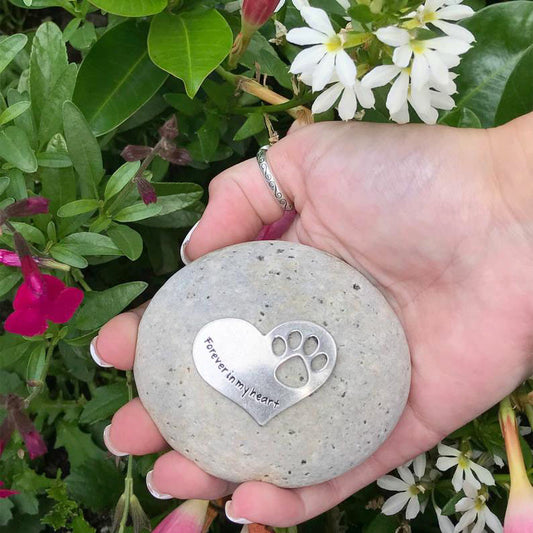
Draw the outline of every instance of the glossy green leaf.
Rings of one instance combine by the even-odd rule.
[[[87,232],[82,232],[69,235],[62,240],[60,244],[68,245],[75,253],[84,256],[97,256],[122,255],[120,250],[109,237],[99,234]]]
[[[34,173],[37,169],[37,160],[34,152],[31,147],[26,133],[21,129],[16,126],[10,126],[0,131],[0,156],[17,168],[26,173]]]
[[[42,152],[37,155],[37,159],[39,167],[50,168],[67,168],[72,167],[72,162],[68,154],[59,152]]]
[[[235,134],[233,138],[234,141],[240,141],[250,137],[264,130],[265,128],[265,124],[263,116],[261,113],[253,113],[248,117],[244,123]]]
[[[139,233],[128,226],[124,225],[114,224],[108,229],[107,234],[126,257],[133,261],[137,260],[141,255],[143,248],[143,241],[141,236]]]
[[[94,24],[88,21],[84,21],[82,25],[73,32],[70,38],[70,44],[76,49],[81,51],[85,51],[91,47],[97,40],[97,36]]]
[[[445,115],[438,123],[454,127],[465,128],[482,128],[481,123],[479,119],[475,113],[468,108],[462,107],[464,108],[459,108]]]
[[[113,14],[128,17],[142,17],[156,14],[161,12],[168,5],[168,0],[90,0],[91,3],[102,10]]]
[[[115,286],[102,292],[94,291],[86,294],[83,304],[74,319],[74,327],[81,330],[88,330],[95,329],[99,327],[122,311],[147,288],[147,283],[141,282],[131,282]]]
[[[77,200],[64,205],[58,210],[57,215],[60,217],[69,217],[74,216],[85,213],[91,212],[97,209],[100,205],[100,201],[95,199],[80,199],[82,200]]]
[[[184,81],[187,93],[192,98],[196,93],[204,80],[224,59],[231,49],[233,38],[231,30],[224,18],[215,10],[199,12],[186,12],[175,15],[169,12],[165,12],[155,16],[152,21],[148,41],[148,46],[151,59],[159,67]]]
[[[175,229],[192,227],[200,218],[205,208],[205,206],[199,201],[183,209],[176,211],[164,216],[159,216],[143,220],[139,223],[144,226],[160,228],[171,228]],[[146,242],[148,249],[152,243],[152,241]]]
[[[75,169],[79,176],[81,181],[83,195],[86,196],[98,197],[97,186],[102,178],[104,173],[101,151],[99,145],[82,113],[72,102],[65,102],[63,108],[64,130],[69,154]]]
[[[135,175],[140,167],[140,161],[134,162],[127,162],[117,169],[110,178],[106,186],[104,196],[106,201],[108,200],[120,192]]]
[[[6,38],[0,42],[0,73],[4,70],[19,52],[23,49],[26,44],[28,40],[27,36],[22,34],[17,34]]]
[[[0,125],[3,125],[13,120],[26,111],[31,105],[29,101],[21,101],[10,106],[0,114]]]
[[[164,95],[164,99],[173,107],[178,111],[180,115],[191,116],[191,117],[201,113],[202,111],[202,104],[196,100],[189,98],[186,94],[178,93],[170,93]]]
[[[63,7],[68,9],[72,9],[72,4],[67,0],[32,0],[31,5],[29,6],[25,4],[24,0],[8,0],[13,4],[19,7],[27,9],[41,9],[51,7]]]
[[[28,241],[42,246],[46,245],[45,244],[45,237],[43,233],[39,229],[33,225],[23,222],[12,222],[13,227]]]
[[[34,121],[33,114],[31,110],[31,104],[30,107],[24,112],[14,118],[14,125],[24,130],[28,137],[30,144],[34,149],[37,145],[37,138],[36,127]],[[14,105],[18,103],[27,101],[29,96],[26,92],[22,94],[12,88],[7,91],[7,101],[10,106]]]
[[[130,206],[124,208],[115,215],[114,214],[113,219],[119,222],[134,222],[155,216],[160,213],[162,208],[159,202],[154,204],[146,205],[142,202],[138,202]]]
[[[459,96],[456,100],[459,108],[467,107],[473,111],[479,118],[483,127],[495,126],[497,111],[508,81],[514,69],[532,44],[533,26],[533,2],[521,0],[511,2],[498,3],[481,10],[472,17],[465,20],[462,24],[475,35],[476,41],[473,48],[466,54],[456,71],[459,75],[457,81]]]
[[[112,28],[94,45],[81,65],[76,84],[73,100],[83,113],[95,135],[100,136],[116,128],[130,117],[154,95],[168,76],[153,64],[148,55],[146,44],[149,24],[127,21]]]
[[[533,111],[533,43],[526,51],[520,59],[508,80],[506,85],[496,113],[495,125],[500,125]]]
[[[72,246],[60,244],[54,244],[50,250],[50,254],[55,260],[73,267],[85,269],[88,265],[88,263],[86,259],[74,250],[79,250],[78,246]]]
[[[39,145],[43,146],[53,135],[61,130],[62,122],[61,107],[65,101],[71,99],[76,77],[77,68],[75,64],[69,64],[65,45],[62,33],[58,26],[51,22],[46,22],[38,28],[33,41],[30,62],[29,83],[32,108],[38,133]]]
[[[128,390],[125,382],[121,383],[116,383],[99,387],[94,390],[91,400],[85,405],[80,417],[80,422],[84,424],[91,424],[109,418],[121,407],[128,401]]]

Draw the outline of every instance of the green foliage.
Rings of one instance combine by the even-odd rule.
[[[93,5],[107,12],[127,17],[142,17],[159,13],[167,6],[168,0],[90,0]]]

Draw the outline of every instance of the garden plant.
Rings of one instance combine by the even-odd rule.
[[[204,532],[285,533],[504,532],[533,533],[533,378],[496,405],[422,454],[352,496],[327,513],[296,526],[238,525],[226,519],[223,500],[157,500],[149,494],[144,481],[158,455],[114,457],[105,447],[102,434],[114,413],[137,394],[131,372],[95,366],[89,348],[100,327],[119,313],[147,301],[175,271],[183,267],[178,248],[189,230],[200,218],[208,198],[208,183],[221,171],[249,157],[287,133],[291,125],[332,120],[440,124],[456,128],[491,128],[533,111],[533,1],[451,0],[112,0],[0,0],[0,316],[4,330],[0,338],[0,533],[71,532],[75,533],[116,532],[199,533]],[[258,238],[278,238],[280,229],[267,227]]]

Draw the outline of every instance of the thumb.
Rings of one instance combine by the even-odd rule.
[[[284,212],[265,180],[255,157],[230,168],[213,179],[209,187],[209,201],[205,212],[192,234],[188,243],[184,243],[186,257],[193,260],[211,251],[233,244],[254,240],[263,227],[274,222],[283,216]],[[285,196],[299,212],[299,200],[303,199],[302,188],[302,172],[303,142],[302,135],[304,128],[278,142],[267,151],[267,159],[272,172]]]

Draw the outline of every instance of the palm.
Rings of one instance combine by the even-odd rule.
[[[328,483],[291,491],[252,481],[238,487],[233,497],[234,513],[271,525],[291,525],[322,512],[381,475],[436,444],[443,437],[498,401],[533,371],[527,350],[527,322],[520,317],[529,310],[524,290],[513,280],[522,278],[526,265],[509,262],[508,252],[530,254],[528,244],[516,235],[513,216],[502,203],[492,160],[488,158],[490,138],[486,133],[422,127],[395,127],[364,124],[324,124],[296,132],[272,150],[272,164],[284,189],[294,198],[299,215],[284,237],[328,251],[360,269],[382,289],[401,319],[409,341],[413,367],[412,386],[407,408],[389,440],[364,464]],[[210,205],[189,247],[193,257],[224,245],[249,239],[261,224],[279,216],[279,209],[260,180],[250,181],[250,175],[257,172],[254,162],[245,162],[214,181]],[[217,497],[234,488],[210,477],[172,452],[155,473],[158,490],[180,497]],[[153,450],[155,445],[136,448],[124,429],[113,434],[113,443],[121,449],[142,454]],[[180,473],[187,472],[188,483],[180,487],[162,472],[171,460]],[[240,205],[242,212],[228,211],[228,205]],[[113,429],[121,423],[120,411],[113,421]]]

